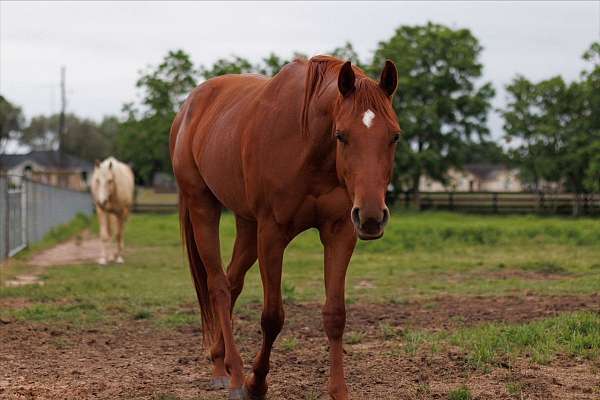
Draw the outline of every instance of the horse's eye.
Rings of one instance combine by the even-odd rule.
[[[341,142],[342,143],[346,144],[348,143],[348,139],[346,134],[342,132],[336,132],[336,136],[337,140]]]
[[[392,138],[392,139],[391,143],[394,144],[398,143],[398,142],[400,139],[400,135],[399,133],[395,133]]]

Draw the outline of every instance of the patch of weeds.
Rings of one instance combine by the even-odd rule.
[[[157,394],[152,397],[152,400],[179,400],[180,398],[173,394]]]
[[[283,287],[283,299],[286,304],[293,304],[297,301],[297,296],[296,287],[292,284],[288,282],[284,282]]]
[[[345,301],[347,305],[348,304],[355,304],[357,301],[358,300],[354,297],[350,296],[348,297],[347,297]]]
[[[387,340],[391,339],[395,337],[397,333],[395,327],[386,322],[383,322],[379,324],[379,330],[383,339]]]
[[[304,400],[318,400],[320,397],[320,393],[318,390],[314,389],[310,389],[305,393]]]
[[[431,389],[429,384],[427,383],[419,383],[416,390],[416,394],[419,395],[430,395],[431,393]]]
[[[403,298],[395,297],[393,297],[388,299],[388,303],[390,304],[397,305],[405,305],[409,304],[409,301],[407,299]]]
[[[70,347],[70,343],[67,339],[60,337],[56,337],[49,340],[49,343],[53,345],[56,349],[62,350],[67,348]]]
[[[467,354],[467,360],[474,368],[485,369],[504,357],[525,356],[530,357],[535,363],[546,364],[551,361],[556,354],[560,353],[587,358],[593,360],[600,358],[600,315],[592,312],[576,312],[562,314],[556,317],[518,325],[494,323],[460,329],[449,337],[450,343],[461,347]]]
[[[292,351],[296,348],[298,344],[298,340],[294,337],[293,336],[291,337],[285,337],[281,342],[281,346],[283,350],[288,351]]]
[[[428,310],[432,310],[437,308],[438,307],[438,303],[436,302],[428,302],[423,305],[423,309],[424,308]]]
[[[509,394],[513,396],[519,396],[523,390],[524,386],[522,382],[516,381],[511,381],[506,383],[506,389]]]
[[[453,390],[448,393],[448,400],[470,400],[473,398],[471,393],[468,387],[464,386],[461,387]]]
[[[404,333],[404,349],[407,354],[411,356],[415,355],[421,346],[426,340],[428,336],[426,333],[418,331],[408,331]]]
[[[566,275],[571,273],[568,270],[559,264],[555,262],[547,261],[534,261],[521,266],[521,269],[545,275]]]
[[[351,345],[361,343],[364,337],[364,333],[352,331],[345,335],[345,341],[346,343]]]
[[[183,311],[178,311],[174,313],[161,318],[160,323],[165,325],[169,327],[179,327],[184,326],[195,325],[200,323],[200,318],[199,311],[197,314],[193,312]]]
[[[152,313],[150,311],[146,310],[139,310],[141,311],[137,311],[133,316],[134,319],[137,320],[141,320],[148,319],[152,317]]]

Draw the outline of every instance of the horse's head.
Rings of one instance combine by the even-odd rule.
[[[357,77],[349,61],[340,68],[338,79],[338,88],[340,95],[334,112],[335,134],[337,139],[336,164],[338,175],[345,184],[353,203],[351,218],[359,237],[364,240],[378,239],[383,235],[385,226],[389,218],[389,211],[385,203],[385,196],[393,169],[396,144],[400,136],[400,128],[391,101],[397,85],[397,71],[395,65],[387,60],[378,83],[364,75]]]
[[[115,187],[113,167],[113,162],[110,158],[102,162],[96,161],[95,167],[92,180],[92,190],[96,204],[102,208],[105,208],[108,204],[115,191]]]

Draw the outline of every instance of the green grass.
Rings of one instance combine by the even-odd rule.
[[[600,292],[600,224],[598,220],[535,217],[531,216],[482,216],[441,213],[396,212],[382,241],[360,242],[350,265],[346,287],[348,303],[382,302],[402,306],[410,301],[421,301],[424,308],[433,310],[440,305],[436,298],[446,295],[522,295],[526,293],[547,294],[587,294]],[[0,300],[15,298],[24,300],[25,307],[19,309],[0,307],[0,317],[43,323],[64,323],[72,326],[106,324],[119,320],[146,320],[165,329],[199,323],[196,300],[184,251],[180,243],[179,223],[176,215],[134,215],[126,229],[126,263],[121,266],[100,267],[94,264],[54,267],[44,270],[41,286],[1,287]],[[466,327],[444,334],[409,329],[399,332],[384,322],[377,327],[377,338],[387,341],[403,355],[413,356],[425,347],[455,346],[463,350],[472,367],[484,368],[508,357],[528,357],[537,362],[545,363],[559,353],[595,359],[599,358],[600,316],[592,313],[573,313],[520,325],[492,324]],[[294,240],[286,252],[284,260],[283,294],[285,303],[322,302],[324,297],[322,248],[316,230],[309,230]],[[262,290],[258,267],[250,270],[237,309],[239,313],[257,319],[256,310],[244,305],[262,302]],[[96,226],[90,219],[78,217],[73,223],[55,230],[35,248],[44,248],[74,235],[83,228]],[[232,214],[224,213],[221,226],[222,252],[225,263],[231,253],[236,230]],[[29,252],[18,257],[2,274],[27,271],[26,262]],[[349,344],[357,344],[369,339],[364,332],[346,332],[345,341]],[[293,338],[281,343],[284,349],[294,347]]]
[[[465,385],[461,387],[453,390],[449,392],[448,397],[449,400],[471,400],[472,396],[470,390]]]
[[[559,316],[523,324],[515,325],[494,323],[460,329],[448,337],[448,342],[459,347],[467,353],[467,360],[474,368],[484,368],[505,358],[513,358],[519,356],[526,356],[532,358],[535,362],[544,364],[548,362],[557,354],[565,354],[597,360],[600,355],[600,314],[589,312],[563,313]]]

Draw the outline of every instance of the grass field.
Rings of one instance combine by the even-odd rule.
[[[483,216],[442,213],[416,213],[396,212],[383,240],[360,243],[352,260],[346,285],[349,316],[346,338],[349,383],[354,393],[367,398],[397,399],[402,398],[600,398],[600,220],[588,219],[567,219],[526,216]],[[143,385],[122,383],[98,390],[99,397],[136,398],[225,398],[223,393],[208,392],[201,382],[210,372],[203,358],[181,365],[181,354],[201,354],[195,297],[180,240],[176,215],[134,215],[126,232],[126,265],[105,267],[87,264],[52,267],[42,270],[43,286],[2,287],[0,294],[0,316],[5,352],[12,334],[47,330],[30,339],[61,354],[87,353],[80,343],[88,337],[133,337],[112,352],[122,351],[135,371],[148,373],[147,364],[132,353],[140,345],[137,331],[146,339],[145,345],[164,350],[159,343],[173,345],[174,377]],[[286,327],[275,348],[271,393],[274,399],[317,399],[324,391],[327,368],[326,342],[320,324],[318,305],[323,300],[322,249],[315,230],[296,238],[285,254],[283,291],[286,303]],[[258,325],[262,293],[257,267],[249,272],[237,309],[236,334],[248,365],[259,343]],[[223,258],[229,258],[235,232],[232,215],[225,214],[221,225]],[[3,268],[2,280],[27,271],[27,253]],[[52,399],[65,396],[50,380],[46,388],[34,387]],[[53,239],[37,247],[38,251],[73,232],[73,226],[53,232]],[[78,395],[89,394],[95,376],[91,370],[88,385],[80,384]],[[298,370],[299,379],[288,378],[290,363]],[[16,396],[20,389],[7,384],[4,392]],[[182,381],[182,376],[195,376],[196,382]],[[76,361],[64,355],[64,362],[70,365]],[[14,385],[15,376],[3,377]],[[79,219],[75,227],[80,230],[84,224]]]

